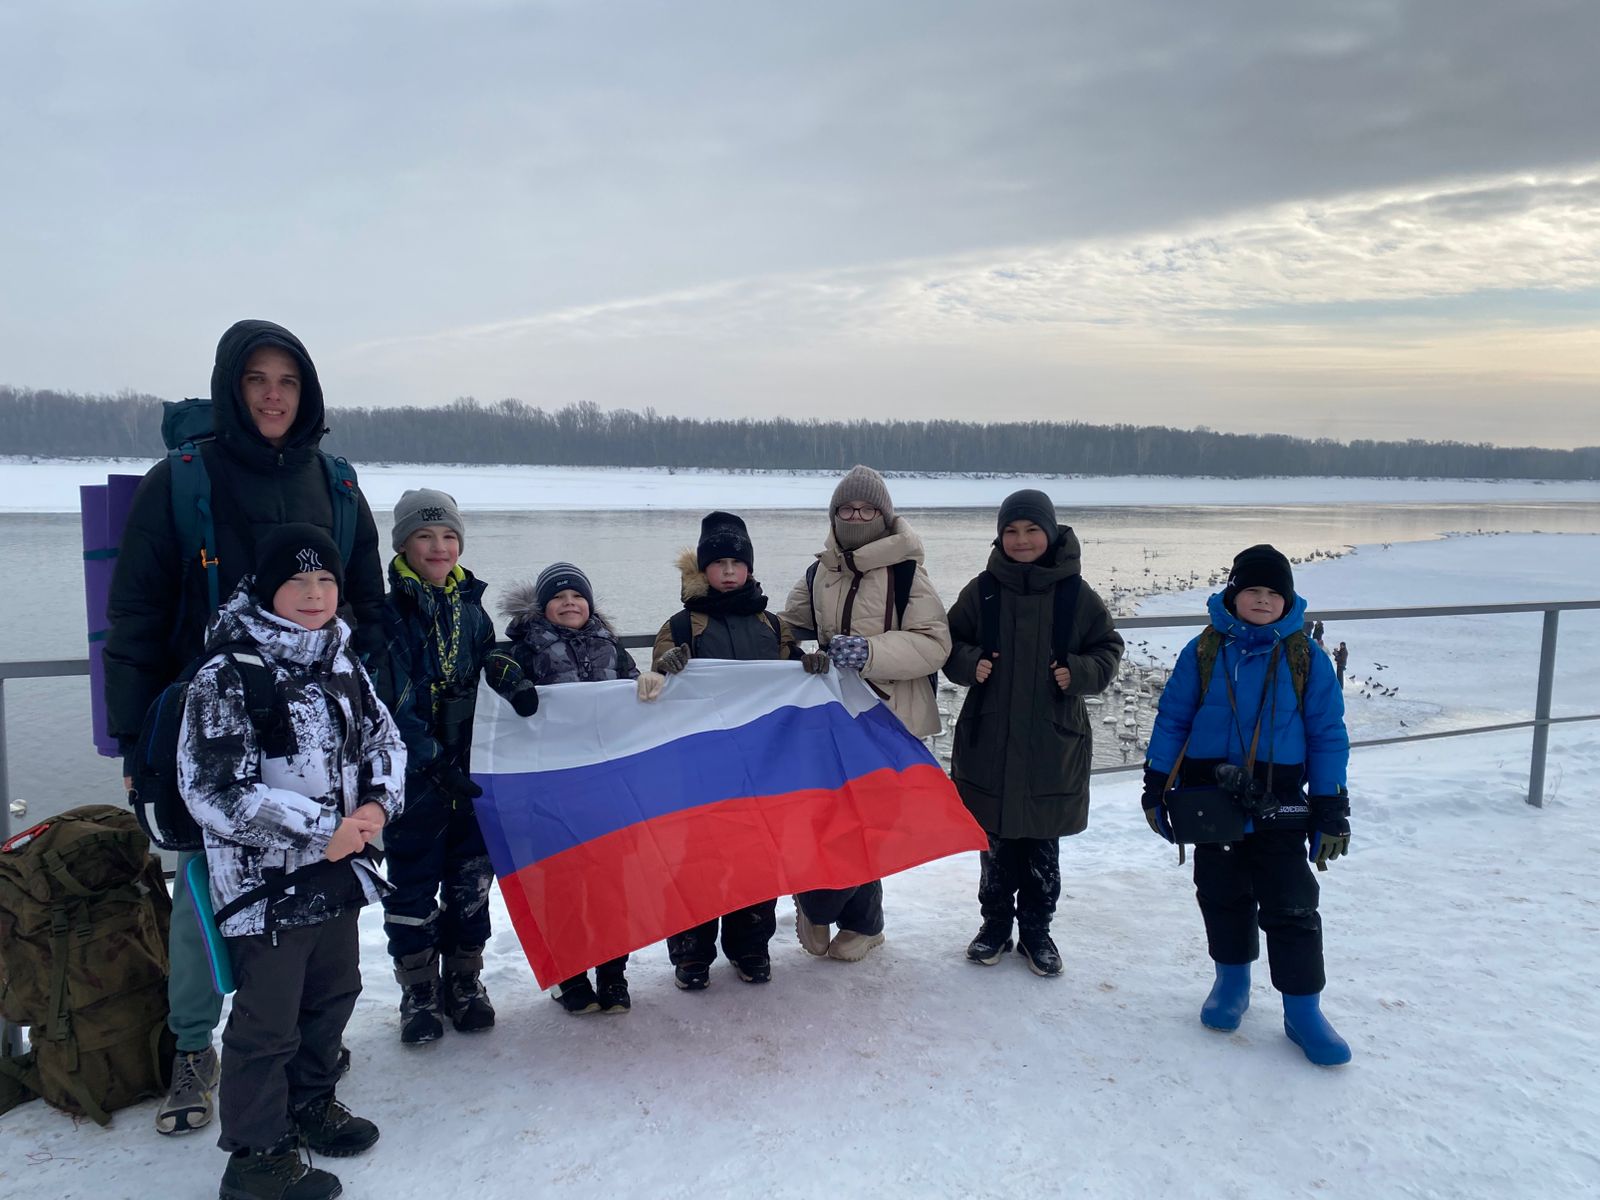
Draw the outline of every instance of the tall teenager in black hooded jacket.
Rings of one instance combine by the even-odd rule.
[[[257,543],[283,523],[306,523],[333,534],[332,497],[317,450],[324,432],[324,398],[314,364],[300,340],[287,329],[268,321],[246,320],[229,327],[218,343],[210,385],[216,438],[199,448],[212,485],[220,598],[231,596],[241,578],[255,572]],[[150,703],[202,651],[209,610],[205,574],[197,562],[186,561],[173,516],[171,466],[164,458],[147,473],[136,493],[121,543],[107,608],[110,628],[104,651],[105,695],[110,731],[126,754],[131,751]],[[221,1012],[184,880],[186,857],[180,855],[172,924],[169,1022],[178,1044],[172,1091],[157,1113],[157,1130],[170,1134],[198,1129],[211,1119],[218,1061],[210,1039]],[[353,647],[382,689],[384,685],[383,582],[376,529],[365,499],[360,497],[354,549],[346,569],[341,613],[355,626]]]

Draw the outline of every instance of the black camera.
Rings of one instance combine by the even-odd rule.
[[[1254,817],[1262,819],[1269,818],[1278,812],[1280,806],[1265,783],[1255,778],[1250,771],[1236,764],[1223,763],[1216,766],[1214,776],[1219,788],[1234,798],[1245,811]]]
[[[453,749],[464,743],[473,717],[476,699],[476,689],[470,685],[455,681],[435,689],[433,696],[434,706],[434,729],[437,740],[443,745]]]

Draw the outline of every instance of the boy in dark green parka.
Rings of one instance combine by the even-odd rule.
[[[1070,527],[1059,525],[1051,499],[1041,492],[1027,488],[1008,497],[999,508],[997,537],[986,571],[968,583],[948,613],[953,649],[944,671],[952,681],[970,688],[954,730],[951,774],[964,802],[989,837],[990,849],[983,854],[978,896],[984,924],[966,951],[970,961],[992,966],[1010,946],[1014,918],[1021,952],[1036,975],[1055,976],[1063,969],[1049,932],[1060,890],[1059,837],[1080,833],[1086,826],[1092,733],[1082,697],[1103,692],[1115,675],[1124,647],[1104,602],[1080,577],[1080,543]]]

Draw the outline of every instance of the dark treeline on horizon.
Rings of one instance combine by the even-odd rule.
[[[1454,442],[1305,439],[1276,434],[1240,434],[1150,426],[1085,424],[1076,422],[854,421],[789,420],[785,418],[697,419],[626,410],[604,411],[588,401],[550,412],[513,399],[486,406],[468,398],[440,407],[330,408],[325,447],[356,462],[444,462],[498,465],[685,467],[843,470],[860,461],[881,470],[1108,475],[1306,476],[1600,479],[1600,446],[1579,449],[1509,448]],[[159,398],[147,395],[92,396],[0,386],[0,453],[56,457],[156,457],[162,453]]]

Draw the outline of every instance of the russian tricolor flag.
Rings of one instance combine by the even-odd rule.
[[[475,808],[510,915],[539,983],[544,987],[744,905],[809,889],[851,887],[953,853],[988,845],[937,762],[853,671],[806,675],[797,663],[697,660],[669,680],[658,702],[640,703],[631,680],[541,687],[539,712],[523,720],[485,686],[479,698],[473,748],[474,779],[485,789]]]

